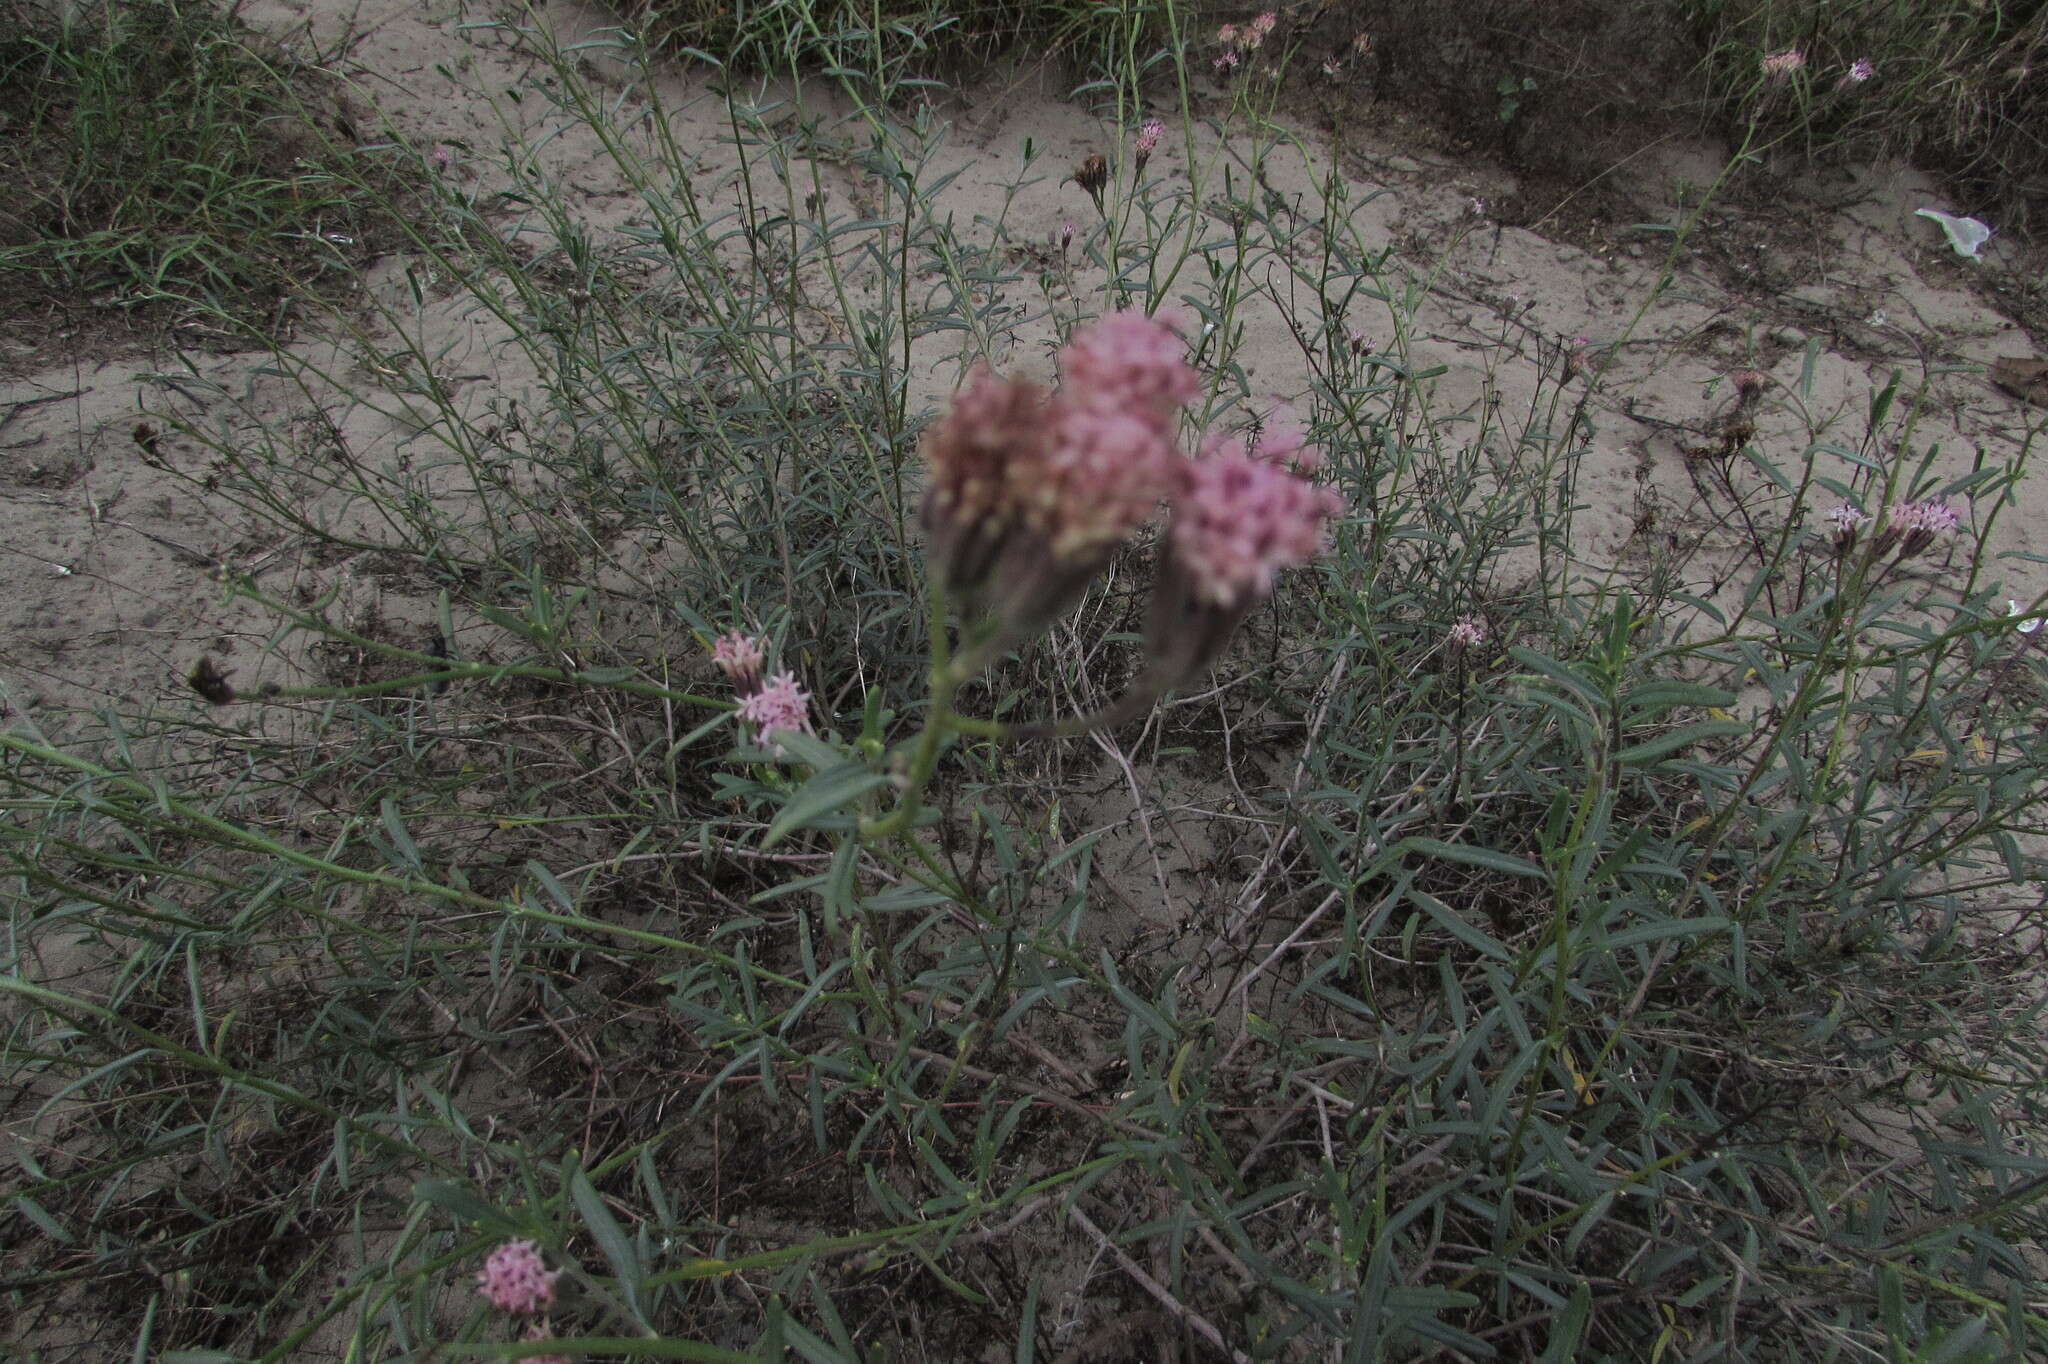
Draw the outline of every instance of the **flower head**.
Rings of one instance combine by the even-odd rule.
[[[1796,49],[1763,55],[1761,65],[1764,76],[1773,80],[1782,80],[1801,70],[1805,65],[1804,53]]]
[[[1873,518],[1846,500],[1827,513],[1825,519],[1833,526],[1836,551],[1846,551],[1854,542],[1861,528]]]
[[[1952,534],[1961,522],[1958,513],[1942,499],[1927,499],[1919,501],[1892,505],[1888,511],[1886,528],[1881,537],[1878,553],[1886,553],[1894,540],[1898,540],[1898,558],[1902,560],[1922,553],[1939,537]]]
[[[935,576],[971,608],[1005,546],[1021,522],[1020,490],[1035,478],[1046,457],[1046,393],[1026,381],[1000,379],[985,368],[977,370],[944,417],[928,431],[922,444],[930,474],[920,513],[928,538],[928,565]]]
[[[1222,455],[1187,463],[1181,469],[1169,538],[1177,567],[1188,575],[1193,596],[1206,603],[1228,611],[1269,595],[1281,569],[1304,563],[1321,548],[1324,524],[1346,506],[1335,490],[1317,486],[1277,465],[1246,456]]]
[[[547,1271],[536,1243],[529,1240],[515,1240],[503,1244],[493,1251],[477,1275],[478,1291],[500,1310],[515,1314],[536,1313],[551,1305],[555,1297],[555,1282],[562,1271]]]
[[[1181,466],[1157,584],[1146,628],[1146,644],[1155,674],[1169,684],[1216,658],[1249,610],[1272,591],[1281,570],[1304,563],[1322,548],[1324,525],[1347,506],[1340,495],[1273,464],[1242,453],[1211,453]],[[1211,439],[1204,448],[1218,452],[1221,443]]]
[[[1276,27],[1278,19],[1276,12],[1268,11],[1262,13],[1249,23],[1243,33],[1241,40],[1242,47],[1247,51],[1257,50]]]
[[[1239,43],[1239,29],[1233,24],[1225,24],[1219,27],[1217,34],[1217,42],[1225,48],[1236,48]]]
[[[1872,78],[1876,73],[1873,63],[1866,59],[1858,59],[1848,69],[1843,78],[1844,84],[1860,84]]]
[[[1489,636],[1483,617],[1469,614],[1459,618],[1446,633],[1446,643],[1459,649],[1475,648],[1484,644]]]
[[[1768,376],[1762,372],[1754,369],[1742,369],[1729,374],[1729,380],[1743,405],[1747,406],[1755,404],[1759,399],[1768,381]]]
[[[1099,209],[1102,203],[1103,194],[1109,179],[1109,169],[1107,159],[1100,153],[1092,153],[1078,165],[1072,178],[1095,202]]]
[[[741,693],[756,690],[760,686],[765,657],[764,642],[735,630],[728,632],[717,639],[712,646],[712,662]]]
[[[1200,393],[1201,379],[1186,362],[1186,344],[1166,321],[1127,311],[1111,314],[1076,332],[1061,354],[1062,402],[1098,411],[1130,413],[1155,425],[1163,435],[1170,435],[1176,410]]]
[[[784,750],[774,743],[775,734],[784,731],[812,732],[809,711],[810,695],[799,686],[792,672],[785,671],[770,677],[760,690],[744,698],[740,704],[738,713],[743,720],[757,727],[761,743],[772,746],[778,757]]]
[[[1141,127],[1134,142],[1134,159],[1137,169],[1142,172],[1159,143],[1165,131],[1165,126],[1162,121],[1156,119],[1145,122]]]
[[[1226,50],[1213,59],[1212,64],[1218,76],[1226,76],[1240,65],[1241,59],[1240,53],[1236,49],[1232,48]]]
[[[1172,488],[1180,456],[1174,444],[1178,408],[1200,390],[1200,379],[1184,360],[1185,345],[1171,327],[1138,313],[1117,313],[1079,331],[1059,356],[1065,383],[1051,396],[1026,383],[979,372],[924,440],[931,476],[921,510],[932,574],[956,597],[966,617],[992,609],[1013,639],[1034,634],[1074,600]]]

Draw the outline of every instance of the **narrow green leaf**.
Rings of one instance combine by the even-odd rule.
[[[763,840],[763,849],[772,847],[791,832],[844,807],[868,792],[887,784],[890,780],[885,774],[875,773],[861,763],[849,761],[819,772],[794,794],[772,822]]]
[[[1751,726],[1739,721],[1708,720],[1684,726],[1653,739],[1625,748],[1614,756],[1618,764],[1631,765],[1649,762],[1670,756],[1707,739],[1749,734]]]
[[[441,1208],[465,1223],[496,1229],[508,1229],[514,1225],[513,1219],[500,1209],[482,1199],[466,1185],[456,1181],[435,1179],[421,1181],[414,1187],[414,1201]]]
[[[1411,836],[1400,841],[1393,850],[1406,850],[1441,859],[1513,875],[1541,879],[1548,875],[1543,868],[1531,861],[1495,850],[1466,844],[1455,844],[1421,836]]]
[[[1554,1326],[1539,1364],[1572,1364],[1578,1357],[1578,1344],[1590,1316],[1592,1300],[1589,1284],[1581,1283],[1575,1289],[1565,1309]]]
[[[572,1163],[569,1170],[569,1190],[579,1214],[611,1266],[627,1305],[638,1318],[643,1312],[641,1301],[644,1272],[630,1241],[581,1168]]]

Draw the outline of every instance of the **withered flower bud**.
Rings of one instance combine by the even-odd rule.
[[[189,687],[212,705],[226,705],[234,703],[239,697],[228,679],[231,673],[222,671],[210,657],[202,656],[186,679]]]
[[[1093,200],[1100,212],[1103,202],[1103,195],[1109,181],[1109,168],[1106,158],[1099,152],[1090,155],[1077,167],[1073,179]]]

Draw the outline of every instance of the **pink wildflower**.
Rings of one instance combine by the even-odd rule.
[[[1246,457],[1228,456],[1188,463],[1182,468],[1170,536],[1177,564],[1190,575],[1193,595],[1208,603],[1228,610],[1269,594],[1281,569],[1302,564],[1320,550],[1324,523],[1346,506],[1341,496],[1269,464]]]
[[[1239,42],[1239,31],[1234,24],[1224,24],[1219,29],[1217,35],[1217,42],[1226,48],[1236,48]]]
[[[1858,59],[1848,69],[1843,78],[1844,84],[1859,84],[1869,80],[1876,74],[1874,65],[1868,59]]]
[[[1459,649],[1475,648],[1484,644],[1489,636],[1484,620],[1480,616],[1468,614],[1459,618],[1447,631],[1446,638],[1448,644]]]
[[[981,367],[955,397],[948,413],[926,433],[922,446],[929,468],[929,480],[920,515],[927,533],[929,567],[939,581],[962,596],[962,606],[972,613],[980,604],[980,594],[997,561],[1021,521],[1020,486],[1034,477],[1046,458],[1046,394],[1036,386],[1019,380],[1003,380]]]
[[[1059,249],[1063,257],[1069,253],[1075,236],[1075,228],[1070,222],[1062,226],[1059,235]]]
[[[1121,543],[1154,511],[1169,488],[1172,466],[1179,457],[1158,423],[1137,412],[1121,412],[1070,403],[1064,390],[1054,404],[1053,438],[1045,474],[1035,487],[1027,489],[1027,513],[1044,535],[1054,556],[1064,559],[1083,559]]]
[[[1760,63],[1763,73],[1768,79],[1779,80],[1789,77],[1805,67],[1805,56],[1797,48],[1763,56]]]
[[[1227,75],[1238,67],[1241,61],[1241,55],[1234,49],[1230,49],[1223,52],[1213,59],[1212,65],[1219,76]]]
[[[1746,406],[1753,404],[1759,399],[1769,377],[1756,369],[1743,369],[1729,374],[1729,381],[1735,389],[1742,404]]]
[[[1134,143],[1134,160],[1138,171],[1142,172],[1159,143],[1165,131],[1165,126],[1161,120],[1148,120],[1141,126]]]
[[[1031,385],[979,373],[924,440],[931,475],[922,508],[931,571],[958,599],[965,618],[993,609],[1012,638],[1029,637],[1072,603],[1170,489],[1180,456],[1173,443],[1177,409],[1200,390],[1200,379],[1184,360],[1185,345],[1169,326],[1137,313],[1118,313],[1081,330],[1059,356],[1065,385],[1050,397]]]
[[[743,720],[756,726],[762,743],[771,746],[779,757],[784,750],[773,742],[774,736],[781,731],[811,732],[809,709],[810,696],[798,685],[792,672],[785,671],[772,676],[760,690],[744,698],[739,707],[739,715]]]
[[[1321,549],[1325,522],[1345,509],[1343,497],[1279,467],[1244,454],[1217,454],[1181,465],[1159,579],[1146,628],[1147,650],[1160,677],[1180,678],[1217,657],[1249,610],[1272,591],[1281,570],[1304,563]]]
[[[1163,435],[1170,434],[1175,410],[1200,393],[1201,379],[1185,361],[1186,345],[1168,323],[1136,312],[1121,312],[1109,315],[1078,331],[1061,353],[1062,401],[1091,410],[1133,414],[1155,425]]]
[[[1267,11],[1257,16],[1244,30],[1241,41],[1242,48],[1248,52],[1257,50],[1278,24],[1276,12]]]
[[[1835,547],[1838,552],[1847,550],[1855,540],[1860,529],[1873,519],[1851,503],[1845,501],[1828,512],[1825,518],[1834,528]]]
[[[431,159],[436,169],[445,173],[452,165],[454,157],[454,149],[450,144],[440,143],[433,150]]]
[[[740,692],[747,693],[760,687],[765,657],[762,641],[735,630],[727,633],[715,641],[712,650],[712,662]]]
[[[1924,552],[1938,537],[1952,534],[1961,522],[1957,512],[1940,498],[1906,503],[1895,503],[1887,510],[1884,529],[1879,534],[1874,551],[1878,555],[1887,554],[1896,543],[1898,559],[1903,560]]]
[[[551,1305],[555,1297],[555,1282],[562,1271],[547,1271],[535,1241],[515,1240],[503,1244],[493,1251],[477,1275],[478,1291],[500,1310],[515,1314],[536,1313]]]

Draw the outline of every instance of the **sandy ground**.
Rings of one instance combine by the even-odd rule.
[[[1996,238],[1983,265],[1958,259],[1917,207],[1956,208],[1918,174],[1880,167],[1832,189],[1842,209],[1800,208],[1741,242],[1714,241],[1715,225],[1609,370],[1578,487],[1590,507],[1581,549],[1594,564],[1620,549],[1648,503],[1688,498],[1682,446],[1709,428],[1733,370],[1755,366],[1773,380],[1758,440],[1788,458],[1805,445],[1795,407],[1833,426],[1827,438],[1855,446],[1871,390],[1894,369],[1927,388],[1915,447],[1939,446],[1938,471],[2012,459],[2047,413],[2001,391],[1968,367],[2036,351],[1974,275],[2007,267]],[[11,711],[112,704],[125,712],[191,704],[180,681],[200,652],[239,668],[242,686],[282,665],[262,659],[270,622],[226,603],[208,580],[207,564],[225,560],[276,593],[342,582],[345,606],[367,610],[347,563],[309,562],[275,529],[204,491],[204,452],[165,438],[147,458],[136,425],[168,410],[192,422],[285,422],[308,401],[263,354],[77,363],[0,382],[0,532],[14,589],[0,603],[0,683]],[[1591,357],[1622,333],[1659,276],[1664,238],[1653,235],[1605,255],[1488,220],[1486,200],[1513,191],[1509,176],[1387,146],[1331,149],[1305,134],[1311,157],[1341,166],[1365,237],[1397,245],[1398,269],[1435,286],[1408,326],[1411,363],[1445,371],[1431,383],[1438,415],[1524,412],[1569,339],[1584,338]],[[463,148],[450,172],[484,197],[503,174],[497,148],[519,142],[603,236],[631,217],[637,203],[586,129],[562,124],[541,101],[506,96],[538,75],[534,64],[461,0],[439,6],[347,0],[256,0],[242,15],[293,50],[345,51],[341,69],[395,131],[418,146]],[[1014,81],[937,108],[952,125],[934,173],[957,172],[940,205],[963,222],[999,213],[1028,137],[1051,168],[1074,163],[1113,136],[1084,111]],[[475,412],[532,386],[536,373],[498,324],[461,295],[406,304],[408,258],[392,254],[370,269],[371,293],[404,314]],[[331,327],[307,327],[288,351],[355,389],[325,407],[359,461],[392,458],[412,434],[404,396],[357,363],[363,349]],[[735,196],[723,108],[702,75],[680,70],[664,78],[681,145],[704,150],[700,190]],[[1309,320],[1254,301],[1237,355],[1260,391],[1282,400],[1307,386],[1296,329]],[[1090,210],[1080,190],[1056,172],[1019,191],[1007,209],[1013,231],[1047,241]],[[2007,594],[2025,598],[2048,587],[2042,517],[2022,513],[1998,527]],[[1713,177],[1711,149],[1688,148],[1630,168],[1635,193],[1651,204]],[[1311,195],[1319,171],[1283,149],[1262,167],[1267,188],[1289,197]],[[543,17],[568,39],[595,37],[611,19],[601,11],[555,4]],[[936,405],[954,383],[956,356],[929,353],[917,392]],[[856,203],[863,188],[843,165],[818,169]],[[1167,141],[1154,168],[1185,176],[1184,150]],[[1387,318],[1344,319],[1384,347]],[[1196,156],[1223,158],[1234,150],[1207,131]],[[1810,394],[1791,400],[1813,347]]]

